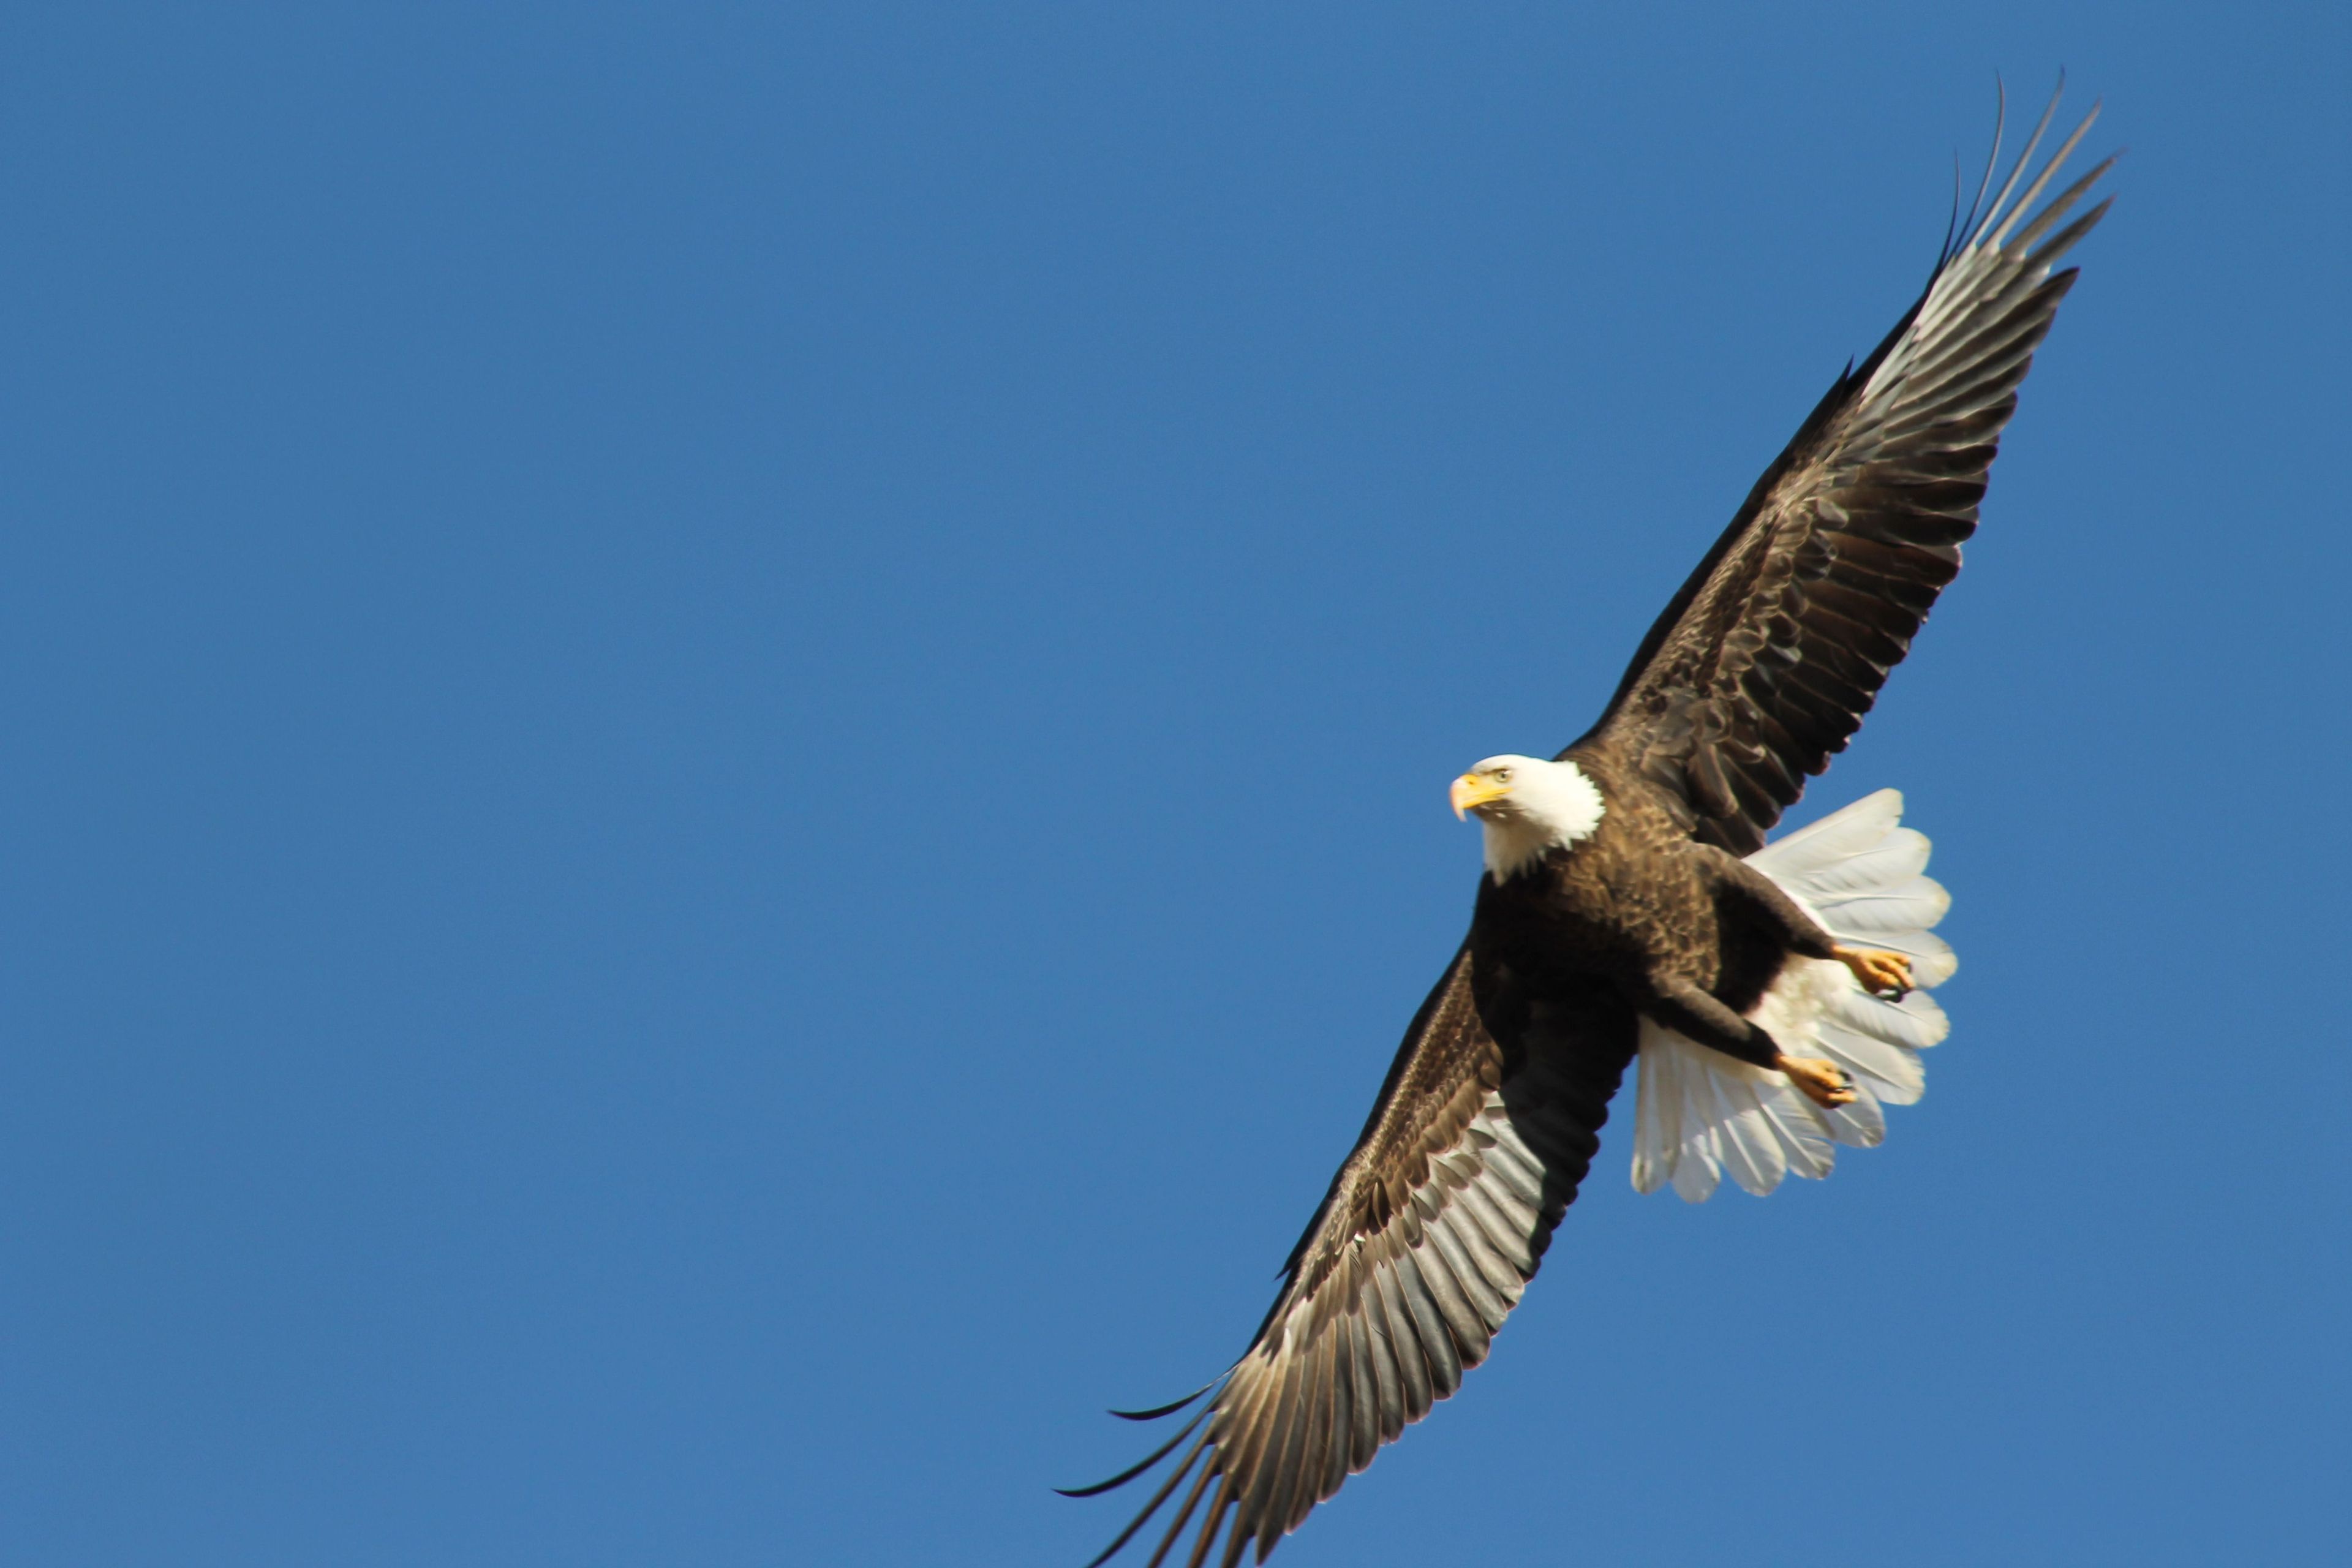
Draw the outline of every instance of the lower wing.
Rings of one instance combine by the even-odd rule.
[[[1634,1041],[1634,1016],[1622,1004],[1596,992],[1588,1008],[1530,1004],[1507,978],[1483,973],[1465,947],[1413,1021],[1362,1134],[1288,1262],[1285,1285],[1246,1353],[1223,1376],[1188,1400],[1129,1417],[1153,1420],[1207,1401],[1165,1445],[1126,1473],[1067,1495],[1087,1496],[1127,1484],[1176,1454],[1175,1466],[1097,1564],[1118,1552],[1181,1491],[1149,1563],[1161,1564],[1193,1526],[1188,1565],[1203,1565],[1223,1534],[1222,1565],[1232,1568],[1255,1541],[1261,1563],[1276,1544],[1479,1363],[1538,1265],[1586,1171]]]

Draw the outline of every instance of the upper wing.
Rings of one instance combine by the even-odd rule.
[[[1745,856],[1850,737],[1959,563],[2017,388],[2076,272],[2049,269],[2106,211],[2104,200],[2055,235],[2049,233],[2114,160],[2104,162],[2017,226],[2097,115],[2096,107],[2011,204],[2057,103],[2054,98],[2005,184],[1981,217],[1958,225],[1923,297],[1862,366],[1843,375],[1755,487],[1735,519],[1646,636],[1600,722],[1579,743],[1609,745],[1685,806],[1696,837]]]
[[[1192,1478],[1150,1562],[1160,1564],[1207,1498],[1188,1563],[1198,1568],[1228,1522],[1222,1563],[1232,1568],[1255,1539],[1259,1562],[1312,1510],[1486,1357],[1492,1336],[1519,1298],[1585,1173],[1633,1043],[1632,1015],[1601,999],[1588,1014],[1528,1004],[1509,980],[1481,972],[1465,945],[1412,1022],[1362,1134],[1286,1264],[1285,1285],[1244,1357],[1207,1390],[1213,1397],[1166,1445],[1130,1470],[1073,1496],[1093,1495],[1133,1479],[1192,1438],[1174,1470],[1096,1564],[1112,1556]],[[1135,1418],[1171,1415],[1192,1399]]]

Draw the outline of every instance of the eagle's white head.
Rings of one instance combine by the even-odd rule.
[[[1599,788],[1572,763],[1546,761],[1527,756],[1507,754],[1487,758],[1454,782],[1450,798],[1458,817],[1475,812],[1482,825],[1486,869],[1498,883],[1534,864],[1549,847],[1569,847],[1592,834],[1605,812]]]

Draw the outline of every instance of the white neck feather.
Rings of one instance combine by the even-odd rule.
[[[1549,848],[1571,847],[1594,833],[1606,809],[1599,788],[1572,763],[1515,759],[1512,793],[1480,810],[1486,868],[1497,884],[1532,867]]]

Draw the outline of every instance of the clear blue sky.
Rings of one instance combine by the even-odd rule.
[[[1121,1513],[1050,1496],[1135,1458],[1139,1433],[1098,1413],[1190,1389],[1236,1353],[1469,907],[1477,853],[1444,786],[1480,755],[1554,748],[1585,726],[1649,619],[1832,375],[1905,308],[1943,236],[1954,156],[1981,157],[1998,71],[2036,105],[2062,64],[2127,159],[2005,448],[1967,569],[1862,736],[1798,816],[1896,784],[1936,843],[1962,963],[1926,1100],[1828,1181],[1691,1207],[1630,1191],[1622,1115],[1537,1284],[1485,1370],[1283,1549],[1288,1567],[1449,1562],[1645,1563],[2317,1563],[2349,1534],[2347,1392],[2346,383],[2352,25],[2343,6],[437,5],[403,5],[16,7],[0,51],[0,647],[7,902],[0,942],[0,1558],[41,1566],[1011,1564],[1079,1563]]]

